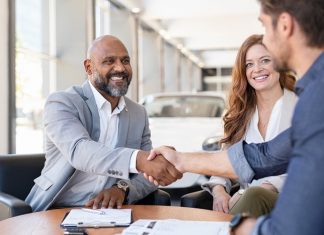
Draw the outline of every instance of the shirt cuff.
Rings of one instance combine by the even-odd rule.
[[[247,161],[244,154],[243,145],[243,141],[241,141],[237,143],[228,148],[228,156],[233,168],[234,168],[235,173],[239,176],[240,182],[250,183],[253,179],[255,174],[254,172]]]
[[[265,220],[266,218],[266,216],[262,216],[258,218],[254,227],[253,228],[253,229],[250,234],[251,235],[260,235],[260,232],[261,226]]]
[[[138,171],[136,167],[136,163],[137,155],[139,151],[140,150],[137,150],[133,151],[133,152],[131,156],[129,168],[130,169],[130,173],[138,173]]]
[[[227,193],[230,193],[231,185],[231,181],[228,179],[221,177],[216,177],[214,176],[210,178],[208,182],[202,184],[201,187],[204,190],[208,192],[212,195],[213,195],[212,193],[213,187],[217,186],[215,185],[220,185],[224,186],[225,189]]]

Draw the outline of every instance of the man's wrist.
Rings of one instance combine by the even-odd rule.
[[[124,193],[124,202],[125,202],[129,193],[129,184],[124,180],[119,180],[117,183],[113,184],[112,188],[113,187],[114,187],[118,189]]]
[[[181,152],[176,152],[176,156],[175,156],[176,158],[175,167],[182,173],[188,172],[187,171],[185,167],[184,161],[183,160],[185,155]]]
[[[215,186],[211,186],[211,191],[213,196],[219,194],[217,193],[222,193],[226,192],[225,187],[226,186],[220,185],[213,185]]]
[[[136,161],[136,168],[138,172],[145,172],[145,163],[147,160],[148,155],[149,157],[149,152],[143,151],[144,150],[139,150],[137,154]]]
[[[255,218],[253,218],[250,214],[246,213],[241,213],[234,215],[234,216],[230,222],[229,226],[230,228],[229,234],[232,235],[245,234],[249,234],[250,231],[253,226],[254,226],[255,222]],[[241,229],[242,224],[246,225],[245,222],[249,222],[248,221],[253,222],[248,224],[250,225],[245,229]]]

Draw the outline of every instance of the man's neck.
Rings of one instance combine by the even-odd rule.
[[[118,105],[120,98],[121,97],[110,96],[106,93],[98,90],[98,91],[111,105],[111,109],[112,113],[113,111]]]
[[[104,96],[107,101],[110,102],[111,106],[111,110],[113,111],[118,105],[120,98],[121,97],[115,97],[106,95]]]
[[[301,78],[309,69],[322,52],[324,52],[324,48],[304,47],[305,48],[300,48],[298,52],[295,53],[296,55],[294,59],[291,64],[292,69],[293,68],[297,75],[297,79]]]

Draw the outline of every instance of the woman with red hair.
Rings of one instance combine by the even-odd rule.
[[[295,83],[295,78],[290,74],[286,72],[277,72],[273,66],[272,58],[262,42],[263,35],[252,35],[245,40],[238,52],[232,75],[232,84],[229,96],[228,109],[224,117],[224,137],[221,142],[225,148],[243,139],[248,143],[259,143],[271,140],[281,132],[289,127],[291,119],[297,98],[292,91]],[[286,175],[279,175],[255,180],[250,184],[246,184],[240,183],[240,190],[232,198],[229,194],[233,183],[230,179],[219,177],[212,177],[209,182],[202,185],[202,187],[213,195],[213,210],[229,213],[248,212],[256,217],[270,212],[274,205],[278,194],[281,190]]]

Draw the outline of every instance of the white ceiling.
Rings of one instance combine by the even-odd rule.
[[[202,61],[205,67],[231,66],[234,62],[237,50],[246,37],[254,33],[263,33],[263,29],[260,22],[257,20],[259,11],[259,6],[256,0],[119,0],[130,9],[139,8],[140,10],[139,16],[146,22],[158,28],[162,29],[164,37],[174,42],[179,43],[192,52]]]

